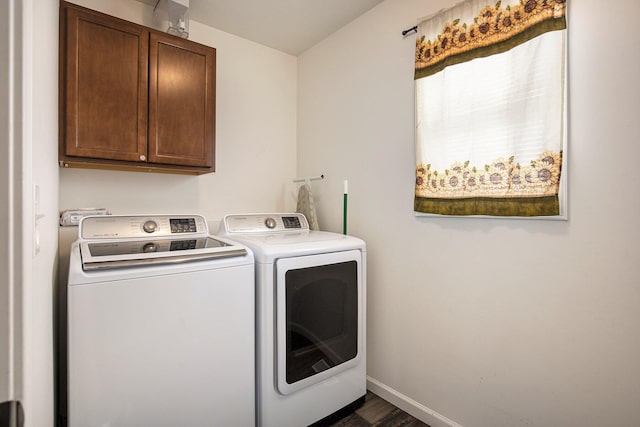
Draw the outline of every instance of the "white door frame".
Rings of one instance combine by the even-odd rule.
[[[23,396],[22,352],[23,334],[22,310],[23,256],[23,200],[22,177],[24,172],[23,165],[23,130],[22,57],[23,53],[22,44],[23,17],[21,0],[9,0],[0,2],[0,237],[0,404],[9,401],[20,401]]]

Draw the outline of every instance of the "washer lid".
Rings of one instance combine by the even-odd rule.
[[[201,215],[134,215],[132,216],[90,216],[82,219],[79,231],[80,251],[82,259],[82,266],[85,271],[160,264],[174,264],[193,261],[246,255],[247,249],[234,243],[209,236],[206,221]]]
[[[84,271],[162,264],[177,264],[192,261],[213,259],[246,255],[247,250],[240,246],[209,237],[188,239],[167,239],[133,240],[87,241],[80,243],[80,250],[82,258],[82,266]]]

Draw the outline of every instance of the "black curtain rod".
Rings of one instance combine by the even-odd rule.
[[[415,26],[406,30],[402,31],[402,36],[405,37],[406,37],[406,35],[414,31],[418,32],[417,31],[417,26]]]

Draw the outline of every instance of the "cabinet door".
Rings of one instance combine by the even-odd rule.
[[[214,168],[215,134],[215,49],[164,34],[152,32],[150,36],[149,91],[149,162],[156,163],[201,167]]]
[[[148,32],[140,27],[118,19],[85,10],[66,8],[66,39],[64,107],[64,155],[69,156],[104,159],[137,161],[146,160],[147,149]]]

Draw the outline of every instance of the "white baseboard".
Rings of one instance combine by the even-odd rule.
[[[415,401],[399,392],[371,377],[367,376],[367,389],[418,419],[432,427],[462,427],[461,425],[453,421],[431,409]]]

